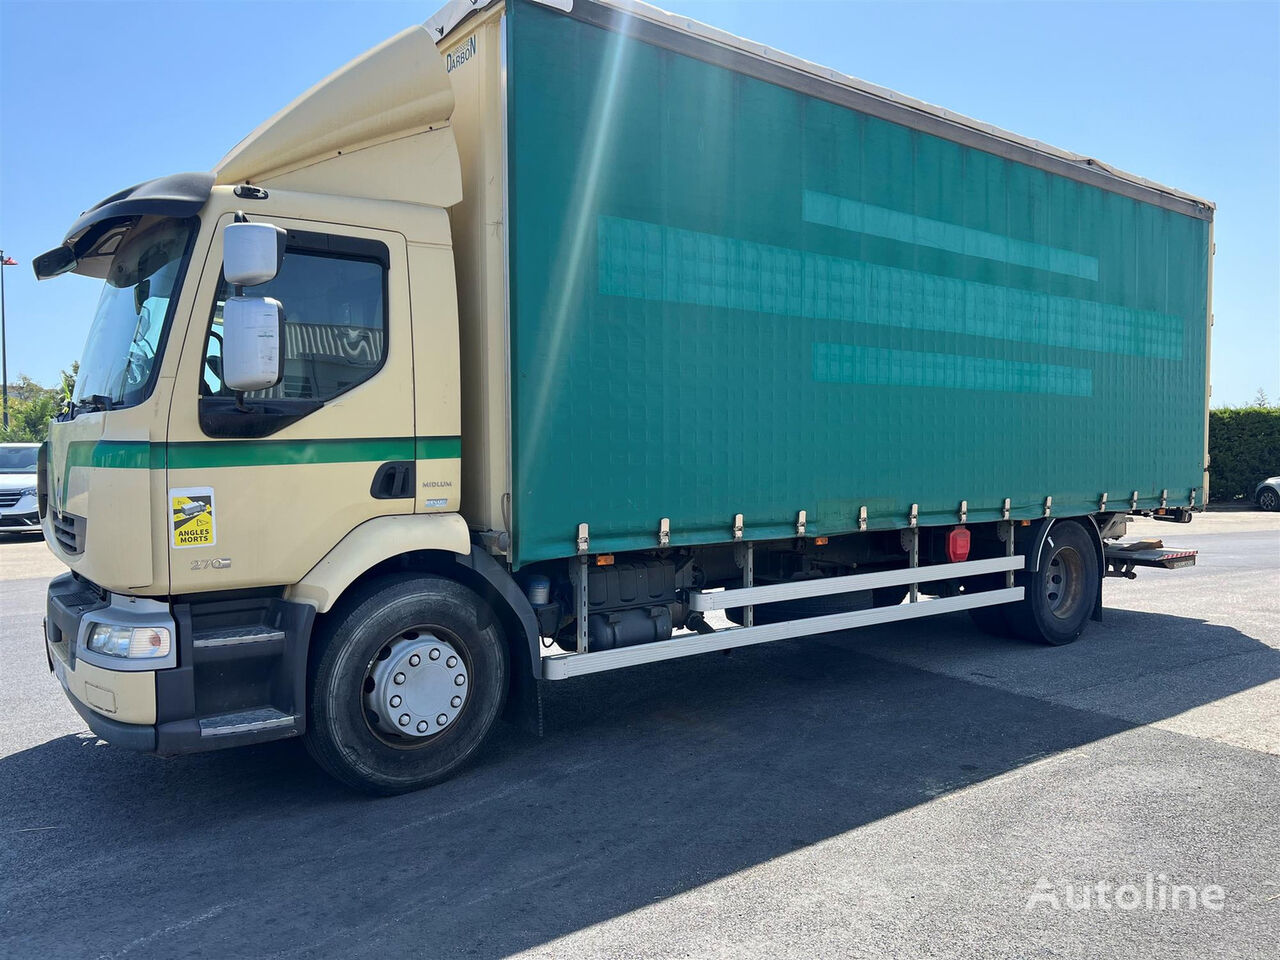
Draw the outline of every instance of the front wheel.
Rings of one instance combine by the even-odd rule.
[[[421,575],[385,579],[369,585],[323,628],[311,658],[306,746],[310,754],[330,775],[358,789],[377,794],[395,794],[426,787],[450,776],[472,756],[491,728],[503,702],[508,679],[507,649],[493,617],[481,615],[483,601],[466,587],[440,577]]]
[[[1265,487],[1259,493],[1257,497],[1257,503],[1260,509],[1264,511],[1272,512],[1280,510],[1280,493],[1269,487]]]
[[[1025,639],[1053,645],[1063,645],[1075,641],[1082,633],[1092,612],[1098,593],[1100,573],[1096,550],[1090,534],[1081,524],[1067,521],[1054,524],[1046,538],[1038,569],[1021,577],[1025,591],[1024,600],[1003,608],[1011,631]]]

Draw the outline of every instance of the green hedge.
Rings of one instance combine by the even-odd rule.
[[[1261,480],[1280,474],[1280,407],[1250,407],[1211,410],[1209,425],[1210,476],[1209,487],[1211,502],[1224,502],[1241,498],[1251,499],[1256,486]]]

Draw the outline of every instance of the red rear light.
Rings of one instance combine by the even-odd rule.
[[[970,531],[965,527],[956,527],[949,532],[947,540],[947,555],[950,562],[961,562],[966,560],[969,554],[970,546]]]

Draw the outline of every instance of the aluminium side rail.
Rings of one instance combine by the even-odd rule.
[[[926,601],[914,599],[902,604],[755,626],[743,626],[606,650],[544,657],[541,662],[542,677],[550,681],[789,638],[844,630],[1020,601],[1024,598],[1024,587],[1006,588]],[[861,591],[876,588],[1020,570],[1025,568],[1025,557],[1017,554],[990,559],[916,567],[793,583],[690,592],[690,610],[704,611]]]

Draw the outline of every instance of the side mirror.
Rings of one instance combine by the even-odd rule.
[[[223,234],[223,270],[226,281],[233,285],[250,286],[268,282],[276,276],[283,259],[286,240],[286,231],[269,223],[238,222],[226,225]]]
[[[232,390],[244,392],[267,389],[279,383],[283,376],[284,352],[284,312],[280,301],[270,298],[231,297],[225,301],[223,310],[222,374],[223,384]]]
[[[36,257],[33,261],[33,268],[37,279],[43,280],[52,278],[74,269],[78,263],[77,258],[72,249],[64,245],[56,248]]]

